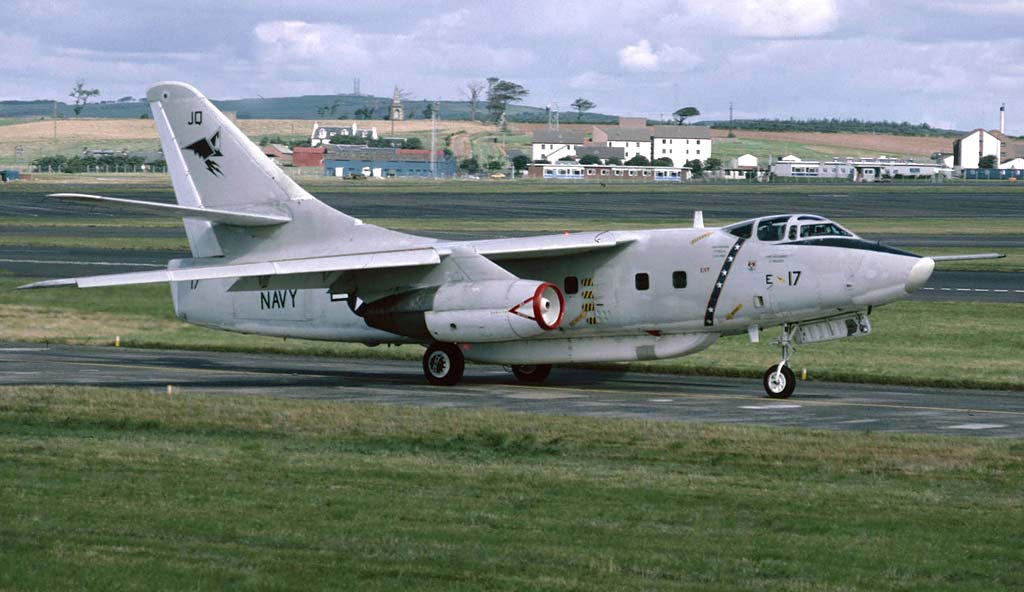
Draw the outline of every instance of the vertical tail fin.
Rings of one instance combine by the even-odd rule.
[[[185,218],[185,228],[195,257],[226,256],[230,258],[272,256],[308,256],[325,252],[348,252],[378,246],[365,243],[386,242],[401,245],[424,240],[367,225],[320,202],[299,186],[272,161],[229,119],[193,86],[179,82],[165,82],[150,88],[147,94],[178,203],[185,206],[215,208],[253,214],[288,214],[292,221],[274,230],[215,225],[208,221]]]

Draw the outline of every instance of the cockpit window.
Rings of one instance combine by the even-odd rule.
[[[805,238],[827,236],[835,236],[848,237],[852,235],[835,224],[826,222],[817,224],[805,224],[800,227],[800,238]]]
[[[785,226],[790,217],[786,216],[760,220],[757,226],[757,236],[758,240],[769,242],[782,240],[784,238]]]
[[[752,231],[753,223],[749,223],[747,224],[738,226],[727,229],[729,233],[737,237],[747,239],[751,237]]]

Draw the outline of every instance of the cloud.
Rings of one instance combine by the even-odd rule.
[[[835,0],[776,0],[769,2],[761,0],[726,0],[713,4],[692,0],[688,3],[689,13],[717,28],[722,28],[739,36],[766,38],[794,38],[819,36],[832,32],[839,22],[839,11]]]
[[[648,40],[642,39],[634,45],[628,45],[618,51],[619,64],[624,68],[636,72],[665,71],[682,71],[691,69],[700,63],[701,59],[693,52],[685,48],[666,45],[661,45],[656,52]]]
[[[593,71],[586,71],[571,78],[568,83],[569,88],[580,90],[594,90],[592,89],[604,90],[616,88],[620,88],[622,85],[621,81],[617,78]]]
[[[640,41],[635,45],[630,45],[623,48],[618,51],[618,56],[620,65],[628,70],[639,71],[652,71],[657,69],[659,60],[657,55],[653,51],[649,42],[645,39]]]
[[[981,14],[993,15],[1024,16],[1024,0],[1004,0],[1000,1],[973,2],[953,1],[943,1],[938,3],[938,8],[942,8],[951,10],[962,13],[974,15]]]

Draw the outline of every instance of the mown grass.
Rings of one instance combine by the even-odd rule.
[[[610,590],[1020,590],[1024,585],[1021,483],[1024,479],[1024,447],[1013,441],[535,416],[493,411],[448,410],[273,399],[176,396],[88,388],[0,387],[0,589],[107,589]]]
[[[807,368],[811,379],[957,387],[1024,389],[1024,304],[1008,304],[902,302],[875,309],[873,313],[874,334],[866,337],[800,347],[793,363],[797,369]],[[81,290],[68,289],[16,291],[10,289],[29,280],[0,278],[0,340],[84,344],[112,344],[118,335],[124,346],[278,353],[329,356],[418,360],[422,353],[420,346],[379,347],[234,334],[183,324],[174,318],[168,287],[159,285]],[[630,369],[667,373],[759,377],[766,367],[778,361],[778,348],[769,343],[779,333],[777,329],[764,332],[761,344],[750,344],[745,336],[727,337],[705,352],[683,358],[625,365]]]

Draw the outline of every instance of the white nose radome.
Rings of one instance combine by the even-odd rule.
[[[929,279],[935,267],[935,261],[929,257],[923,257],[916,262],[911,269],[908,275],[905,286],[906,292],[911,293],[923,286]]]

